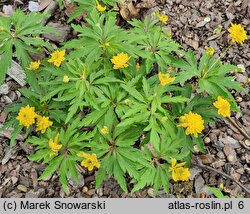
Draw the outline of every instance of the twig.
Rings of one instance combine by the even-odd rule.
[[[248,194],[250,194],[250,190],[246,188],[243,184],[236,180],[232,177],[225,173],[213,168],[206,165],[204,165],[200,163],[192,163],[192,165],[193,165],[208,171],[212,171],[217,173],[231,180],[237,184]]]
[[[228,117],[229,122],[231,122],[235,127],[236,128],[237,128],[242,135],[249,140],[250,140],[250,136],[246,133],[246,131],[241,128],[232,118]],[[243,143],[241,143],[242,146],[247,149],[250,150],[250,148]]]
[[[8,17],[10,17],[5,14],[1,12],[0,11],[0,16],[5,17],[5,18]]]

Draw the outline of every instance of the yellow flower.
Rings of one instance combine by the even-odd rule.
[[[69,78],[66,74],[63,78],[63,82],[66,83],[68,83],[70,79]]]
[[[59,51],[57,50],[51,54],[51,59],[48,60],[48,62],[54,63],[55,66],[59,67],[61,64],[65,59],[65,50]]]
[[[128,55],[122,52],[120,53],[116,56],[113,56],[112,60],[111,58],[111,62],[114,64],[113,68],[116,69],[124,68],[128,67],[128,64],[126,64],[130,58],[129,56],[128,58]]]
[[[218,114],[219,114],[225,117],[230,117],[230,103],[225,99],[224,99],[220,96],[218,96],[217,101],[212,104],[218,109]]]
[[[169,168],[169,171],[173,172],[172,173],[172,177],[175,182],[178,181],[188,181],[188,180],[190,176],[191,175],[189,170],[188,168],[184,168],[185,162],[184,162],[177,164],[177,163],[176,159],[172,159],[171,163],[171,167]]]
[[[52,139],[49,140],[49,146],[51,150],[50,156],[57,156],[59,151],[62,147],[62,145],[57,143],[59,142],[59,134],[58,132],[54,140]]]
[[[235,24],[231,23],[231,27],[228,29],[228,33],[229,32],[232,39],[232,42],[241,43],[243,46],[243,43],[246,39],[247,41],[247,36],[246,32],[242,26],[241,24]]]
[[[206,49],[206,53],[211,56],[213,55],[215,51],[213,47],[209,47]]]
[[[100,5],[98,1],[96,0],[96,5],[97,3],[96,8],[99,12],[104,12],[106,10],[106,6],[104,6],[104,7]]]
[[[131,101],[129,99],[125,99],[124,102],[126,105],[130,105],[131,103]]]
[[[166,24],[169,19],[170,18],[166,15],[159,15],[158,17],[160,22],[162,22],[162,24]]]
[[[41,63],[39,59],[38,61],[30,62],[29,67],[28,69],[31,70],[37,70],[39,67]]]
[[[165,116],[161,118],[162,122],[167,122],[168,120],[168,118],[169,117]]]
[[[105,126],[101,129],[101,133],[105,135],[109,133],[109,130],[107,126]]]
[[[49,121],[49,117],[42,116],[38,115],[37,117],[37,121],[36,125],[37,125],[36,131],[39,132],[37,131],[41,131],[42,134],[45,133],[47,128],[53,125],[53,122]]]
[[[158,74],[159,81],[160,79],[160,84],[163,85],[169,84],[173,82],[175,79],[175,77],[170,77],[170,74],[168,73],[164,74],[160,72]]]
[[[200,115],[195,113],[192,113],[191,110],[188,114],[184,114],[184,115],[180,117],[180,122],[181,122],[179,126],[186,128],[186,132],[185,130],[186,135],[194,134],[194,137],[197,138],[198,136],[198,134],[202,133],[202,132],[204,129],[204,121]]]
[[[19,122],[19,124],[24,126],[28,128],[33,124],[35,123],[35,119],[37,116],[36,112],[35,114],[35,109],[34,107],[30,107],[28,104],[26,107],[22,107],[19,111],[18,116],[16,118]]]
[[[0,28],[0,32],[4,30],[4,29],[1,25]]]
[[[81,162],[81,166],[88,168],[89,171],[93,170],[94,166],[95,167],[99,168],[100,167],[100,163],[97,158],[96,154],[89,154],[81,152],[82,153],[78,153],[77,156],[79,157],[86,158]]]

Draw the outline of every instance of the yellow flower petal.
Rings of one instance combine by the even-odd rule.
[[[39,68],[41,63],[39,59],[38,61],[30,62],[28,69],[31,70],[37,70]]]
[[[52,139],[50,139],[48,143],[51,150],[50,156],[57,156],[59,151],[62,147],[62,145],[57,143],[59,142],[59,134],[58,132],[54,140]]]
[[[88,154],[81,152],[82,153],[78,153],[77,156],[80,157],[86,158],[81,162],[81,166],[85,167],[90,171],[92,171],[94,168],[95,167],[99,168],[100,167],[100,163],[98,159],[97,158],[96,154]]]
[[[166,85],[172,83],[175,79],[175,77],[170,77],[170,74],[168,73],[164,74],[160,72],[159,71],[158,76],[159,80],[161,85]]]
[[[125,68],[129,66],[128,65],[127,63],[130,58],[129,56],[128,58],[128,55],[122,52],[117,55],[112,57],[111,62],[114,64],[113,67],[115,69]]]
[[[41,133],[45,133],[47,128],[53,125],[53,122],[49,121],[49,117],[42,116],[38,115],[37,117],[37,121],[36,125],[37,125],[36,131],[41,131]]]
[[[231,27],[228,29],[228,33],[229,32],[233,43],[239,43],[243,45],[243,43],[246,39],[247,41],[247,36],[246,32],[242,26],[241,24],[235,24],[231,23]]]
[[[218,109],[218,114],[219,114],[225,117],[230,117],[230,103],[226,100],[224,99],[220,96],[218,96],[217,101],[212,104]]]
[[[213,47],[209,47],[206,49],[206,53],[211,56],[213,55],[215,51]]]
[[[188,114],[184,114],[184,115],[180,117],[180,122],[179,126],[186,128],[186,132],[185,130],[186,135],[194,134],[192,135],[197,138],[199,133],[200,134],[201,134],[205,127],[204,126],[204,121],[200,115],[195,113],[192,113],[191,110]]]
[[[16,118],[19,122],[19,124],[25,126],[27,128],[28,128],[33,124],[35,123],[35,119],[37,116],[36,112],[35,114],[35,109],[34,107],[30,107],[28,104],[26,107],[22,107],[19,111],[18,116]]]
[[[174,181],[187,181],[189,179],[190,175],[191,175],[189,170],[188,168],[184,168],[185,162],[184,162],[177,164],[175,163],[177,163],[176,159],[172,159],[171,163],[171,167],[169,167],[169,169],[172,173],[172,177]]]
[[[63,78],[63,82],[66,83],[68,83],[70,80],[68,76],[66,74]]]
[[[167,15],[159,15],[158,17],[160,22],[162,22],[162,24],[167,24],[167,22],[169,18]]]
[[[109,130],[107,126],[105,126],[101,129],[101,133],[105,135],[109,133]]]
[[[51,54],[51,58],[47,61],[53,63],[54,63],[55,66],[59,67],[61,64],[65,59],[65,50],[59,51],[57,50]]]
[[[104,7],[100,5],[100,3],[96,0],[96,9],[100,12],[104,12],[106,10],[106,6],[104,6]]]

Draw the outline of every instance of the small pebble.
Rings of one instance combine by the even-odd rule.
[[[211,18],[209,17],[205,17],[204,20],[206,22],[210,22],[211,20]]]
[[[2,97],[5,103],[7,104],[11,104],[12,102],[12,100],[7,96],[5,95]]]
[[[228,154],[227,159],[229,162],[234,162],[235,160],[234,156],[233,155],[229,155]]]
[[[221,151],[220,150],[217,154],[217,155],[220,159],[224,159],[225,157],[224,153]]]
[[[82,189],[83,194],[84,193],[88,192],[88,187],[84,186]]]
[[[242,102],[243,98],[242,100],[242,97],[237,97],[236,100],[236,102],[239,102],[237,103]]]
[[[245,171],[248,172],[246,173],[250,175],[250,168],[248,167],[246,169],[245,167]]]
[[[205,137],[204,142],[207,144],[211,142],[210,138],[209,137]]]
[[[197,145],[195,145],[194,147],[194,151],[197,155],[200,151]]]
[[[215,133],[210,133],[209,136],[211,142],[217,141],[217,137]]]
[[[9,91],[9,87],[8,84],[4,84],[0,86],[0,94],[7,95]]]
[[[154,193],[154,189],[153,188],[149,188],[147,192],[150,197],[155,197]]]
[[[240,174],[244,174],[244,170],[245,172],[244,168],[240,168],[235,171]]]
[[[245,144],[246,146],[250,146],[250,140],[246,139],[248,140],[245,140]]]
[[[17,189],[23,192],[27,192],[27,187],[24,186],[20,184],[17,186]]]

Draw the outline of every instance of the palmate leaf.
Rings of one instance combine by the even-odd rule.
[[[189,51],[185,53],[185,61],[184,59],[174,58],[172,60],[172,65],[176,67],[181,69],[181,70],[176,77],[175,82],[178,83],[184,84],[187,80],[189,80],[195,76],[199,76],[200,74],[200,72],[197,67],[197,62],[193,51]]]
[[[140,179],[139,179],[134,187],[131,191],[132,192],[134,192],[140,189],[141,189],[146,186],[153,185],[154,181],[154,179],[156,172],[156,168],[152,166],[143,168],[143,169],[139,171],[140,175]]]
[[[132,128],[125,130],[121,135],[120,133],[116,139],[116,145],[120,147],[130,147],[130,146],[135,144],[136,140],[140,137],[142,130],[143,129],[139,126],[134,126],[136,127],[130,127]]]
[[[132,178],[138,179],[139,174],[135,163],[127,159],[121,155],[120,154],[118,150],[116,157],[117,157],[117,161],[123,172],[124,173],[128,172],[129,176]]]
[[[235,82],[235,77],[228,77],[218,76],[214,76],[207,79],[208,80],[211,82],[219,84],[218,83],[218,82],[226,88],[230,89],[234,89],[239,92],[241,91],[246,92],[246,89],[242,87],[240,83],[236,81]]]
[[[108,108],[102,108],[104,109],[99,110],[101,111],[95,110],[89,114],[83,119],[82,124],[84,126],[86,126],[95,125],[98,121],[99,120],[103,117],[108,110]]]
[[[12,56],[12,52],[13,46],[15,47],[17,56],[21,61],[24,68],[26,68],[30,61],[29,52],[37,53],[40,52],[36,50],[37,47],[42,46],[46,47],[52,50],[52,47],[47,43],[41,41],[41,39],[30,37],[37,35],[48,32],[55,32],[51,28],[42,26],[41,19],[45,17],[45,14],[36,13],[32,13],[25,15],[21,10],[17,10],[9,17],[5,18],[1,17],[0,20],[0,26],[4,28],[4,32],[0,32],[0,43],[2,44],[0,50],[1,57],[0,62],[2,66],[0,72],[0,84],[1,84],[7,72],[11,65]],[[13,23],[14,32],[11,32],[11,27],[10,23]]]

